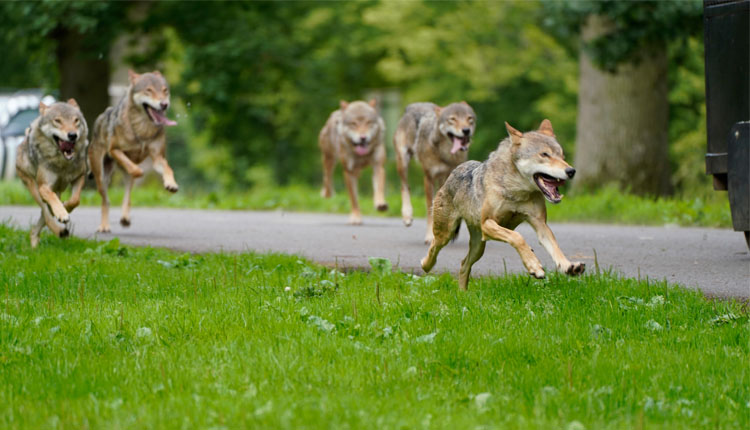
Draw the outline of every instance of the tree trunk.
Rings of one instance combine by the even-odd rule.
[[[73,30],[61,29],[54,34],[57,40],[56,56],[60,80],[60,99],[64,101],[70,98],[75,98],[81,109],[88,124],[89,130],[93,130],[94,121],[109,105],[109,95],[108,91],[110,77],[109,52],[94,52],[86,47],[84,36]]]
[[[671,192],[668,146],[668,67],[666,47],[651,47],[641,48],[638,61],[621,64],[613,74],[599,69],[582,49],[580,57],[580,74],[575,162],[577,173],[575,183],[577,187],[588,188],[598,187],[607,183],[616,183],[622,188],[641,195],[663,195]],[[610,26],[606,19],[596,16],[590,16],[582,30],[583,41],[589,41],[609,31]]]

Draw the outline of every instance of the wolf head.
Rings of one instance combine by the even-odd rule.
[[[55,144],[66,160],[72,160],[75,156],[76,150],[76,146],[82,147],[86,145],[88,131],[86,122],[76,101],[72,98],[65,102],[56,102],[47,107],[44,103],[40,102],[39,107],[40,117],[39,128],[42,134]]]
[[[539,189],[547,200],[552,203],[559,203],[563,196],[558,192],[558,187],[563,185],[567,179],[572,179],[576,171],[565,161],[563,151],[555,137],[550,121],[545,118],[537,131],[522,133],[505,122],[506,128],[510,136],[512,159],[519,172],[529,181],[531,186]]]
[[[129,70],[129,81],[132,89],[131,92],[132,101],[143,110],[155,125],[162,126],[172,126],[178,124],[171,120],[166,117],[166,111],[170,104],[170,93],[168,85],[165,79],[159,71],[141,74]]]
[[[435,110],[438,117],[438,128],[441,134],[447,137],[452,143],[451,154],[455,154],[459,151],[467,151],[471,142],[471,137],[474,135],[476,115],[470,105],[464,101],[457,103],[453,103],[443,108],[437,107]]]
[[[358,155],[365,155],[369,153],[371,143],[380,130],[380,120],[377,112],[375,108],[376,104],[375,98],[366,103],[362,101],[356,101],[349,103],[345,101],[340,101],[340,108],[342,116],[341,120],[338,125],[338,133],[344,137]]]

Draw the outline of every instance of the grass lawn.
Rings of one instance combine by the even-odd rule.
[[[657,283],[592,274],[577,279],[554,275],[542,282],[523,276],[473,279],[468,293],[461,293],[451,275],[418,277],[391,271],[387,261],[374,261],[374,271],[343,274],[291,256],[250,254],[178,254],[160,249],[123,247],[115,240],[105,243],[43,236],[39,249],[30,251],[27,232],[0,225],[0,429],[126,428],[225,429],[257,428],[446,429],[496,428],[519,429],[746,429],[750,423],[750,324],[746,307],[733,301],[707,301],[700,293]]]
[[[670,224],[688,226],[731,227],[731,215],[726,193],[712,193],[709,199],[645,198],[622,193],[614,188],[606,188],[595,192],[567,195],[559,205],[547,204],[549,219],[553,222],[601,222],[627,224],[658,225]],[[281,187],[261,186],[242,192],[212,192],[182,189],[172,196],[156,183],[134,189],[132,200],[135,208],[150,206],[209,209],[256,210],[282,209],[292,211],[347,213],[350,209],[347,193],[339,186],[337,194],[330,199],[320,197],[318,188],[307,185],[293,185]],[[0,182],[0,205],[28,205],[35,204],[26,188],[19,182]],[[365,215],[378,215],[374,208],[365,177],[360,182],[360,205]],[[386,195],[389,209],[384,215],[391,216],[400,216],[401,201],[399,192],[394,183]],[[415,217],[425,217],[425,202],[420,187],[415,187],[412,199]],[[81,204],[89,206],[100,206],[100,199],[95,190],[84,190]],[[110,200],[114,206],[121,205],[123,188],[113,187],[110,191]]]

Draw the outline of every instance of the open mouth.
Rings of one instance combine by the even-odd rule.
[[[535,182],[544,195],[546,199],[552,203],[559,203],[562,199],[563,195],[559,193],[558,187],[565,184],[565,180],[558,179],[543,173],[537,173],[533,176]]]
[[[53,136],[55,142],[58,146],[63,155],[67,160],[71,160],[75,154],[74,152],[75,148],[75,142],[61,139],[57,135]]]
[[[354,143],[353,146],[355,153],[361,156],[366,155],[368,154],[369,150],[367,143]]]
[[[451,140],[453,145],[451,149],[451,154],[455,154],[459,151],[467,151],[470,144],[470,135],[460,136],[455,135],[451,132],[448,132],[447,135]]]
[[[144,102],[143,106],[150,118],[155,124],[160,125],[173,126],[178,124],[175,121],[168,119],[165,114],[166,110],[155,109],[151,106],[145,103]]]

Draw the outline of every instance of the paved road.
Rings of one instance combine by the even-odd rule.
[[[297,254],[329,265],[337,262],[340,267],[370,267],[367,260],[369,256],[386,257],[406,271],[421,273],[419,262],[427,248],[422,242],[425,226],[424,219],[417,219],[412,227],[407,228],[396,218],[366,217],[362,226],[346,225],[347,216],[339,214],[311,214],[307,213],[193,210],[135,208],[132,213],[133,225],[126,230],[118,224],[119,210],[112,208],[113,231],[109,234],[95,234],[99,215],[98,208],[83,207],[72,213],[73,233],[79,237],[105,239],[117,236],[123,243],[161,247],[193,252],[226,251],[272,251]],[[627,276],[668,281],[702,289],[709,296],[750,298],[750,257],[742,234],[724,229],[624,226],[553,223],[551,227],[568,258],[585,261],[588,270],[594,269],[594,249],[601,268],[611,268]],[[502,274],[506,265],[508,271],[523,272],[523,267],[516,252],[507,244],[492,241],[487,247],[484,257],[474,266],[473,274]],[[463,226],[458,241],[443,249],[434,270],[456,272],[468,248],[468,233]],[[8,221],[27,229],[38,216],[39,209],[34,207],[7,207],[0,207],[0,222]],[[524,224],[517,229],[537,251],[546,268],[554,267],[551,260],[538,243],[530,227]]]

